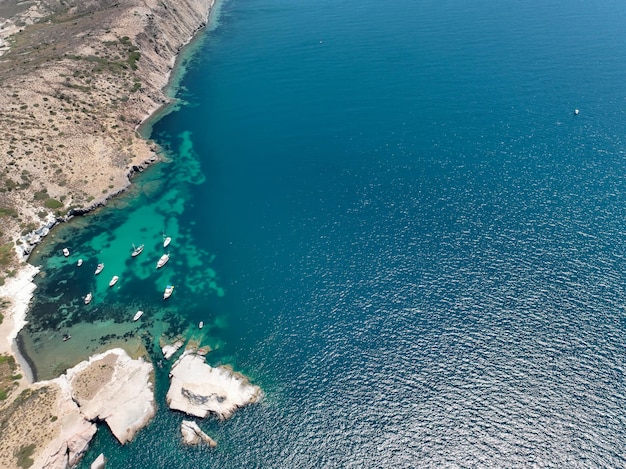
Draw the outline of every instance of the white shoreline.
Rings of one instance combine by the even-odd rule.
[[[18,256],[25,262],[17,267],[15,276],[6,278],[4,285],[0,286],[0,299],[7,299],[11,303],[4,312],[4,318],[0,328],[0,354],[8,354],[13,356],[21,368],[23,379],[29,384],[34,384],[33,372],[25,358],[20,352],[16,339],[19,333],[27,323],[27,313],[36,288],[33,278],[41,269],[28,263],[30,251],[26,257],[16,249]],[[197,28],[191,36],[181,44],[179,50],[171,59],[168,69],[164,75],[165,84],[161,87],[168,101],[149,111],[136,128],[136,132],[147,123],[162,110],[173,103],[175,99],[167,92],[171,84],[172,74],[185,47],[189,45],[198,34],[209,25],[209,19],[217,0],[211,0],[204,21],[204,25]],[[32,249],[43,240],[43,237],[31,245]],[[115,195],[126,191],[132,182]],[[56,220],[63,223],[72,217]],[[44,223],[38,229],[43,228],[48,224]],[[139,133],[142,139],[148,139]],[[2,338],[6,336],[6,343]],[[102,203],[106,203],[106,198]]]
[[[16,340],[18,334],[27,323],[26,318],[30,302],[33,297],[36,286],[33,281],[34,276],[39,272],[39,268],[26,263],[21,266],[17,271],[15,277],[9,277],[5,280],[5,284],[0,287],[0,297],[8,300],[10,304],[6,312],[3,322],[0,326],[0,332],[7,340],[0,340],[0,353],[6,353],[14,356],[22,369],[23,375],[30,385],[33,381],[33,373],[26,361],[19,351]]]

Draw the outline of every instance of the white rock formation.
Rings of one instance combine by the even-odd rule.
[[[181,340],[177,340],[174,344],[168,344],[163,346],[162,348],[162,352],[166,360],[170,359],[184,344],[185,343]]]
[[[95,461],[91,464],[90,469],[104,469],[105,467],[105,463],[106,461],[104,456],[102,453],[94,460]]]
[[[229,418],[236,409],[245,405],[256,402],[262,393],[259,387],[248,383],[245,377],[225,367],[211,367],[205,363],[205,357],[186,350],[172,368],[171,373],[171,384],[167,394],[167,403],[171,409],[183,411],[188,414],[203,418],[207,416],[209,412],[213,412],[221,419]]]
[[[86,450],[97,429],[94,420],[105,420],[113,433],[121,443],[131,440],[136,432],[146,424],[156,412],[152,388],[152,366],[141,359],[133,360],[121,349],[113,349],[80,363],[58,378],[37,383],[24,391],[24,405],[10,408],[5,415],[7,432],[0,436],[0,468],[14,467],[14,452],[28,443],[34,445],[32,456],[34,468],[53,469],[66,469],[76,466]]]
[[[136,432],[147,424],[155,414],[156,410],[151,380],[153,366],[142,359],[132,360],[123,349],[112,349],[102,354],[96,355],[69,370],[65,376],[72,389],[72,395],[85,418],[92,421],[104,420],[118,440],[123,444],[133,439]]]
[[[45,384],[59,390],[56,401],[52,406],[52,414],[60,416],[53,426],[52,433],[55,437],[48,441],[44,450],[39,453],[39,457],[35,459],[34,467],[40,467],[44,469],[64,469],[75,466],[86,450],[91,439],[96,432],[97,428],[95,424],[84,419],[78,407],[71,397],[71,390],[66,382],[58,379]]]
[[[32,374],[28,366],[25,361],[18,352],[17,346],[15,340],[19,332],[26,324],[26,315],[29,303],[33,296],[36,286],[32,281],[34,277],[40,269],[29,264],[25,264],[19,267],[17,274],[13,277],[8,277],[5,281],[4,285],[0,286],[0,299],[9,300],[9,307],[3,312],[4,318],[0,325],[0,354],[14,354],[22,369],[22,374],[26,376],[28,383],[32,382]]]
[[[190,445],[197,445],[202,442],[203,442],[212,447],[216,447],[217,443],[210,437],[200,429],[198,425],[194,421],[183,420],[181,424],[181,431],[183,439],[183,443]]]

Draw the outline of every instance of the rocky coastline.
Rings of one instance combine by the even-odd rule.
[[[14,402],[0,411],[3,424],[3,438],[0,447],[0,467],[18,467],[17,454],[28,452],[33,467],[42,468],[73,467],[81,459],[97,429],[96,421],[104,421],[121,444],[132,440],[137,431],[144,427],[154,415],[156,410],[153,393],[153,366],[142,359],[132,360],[123,349],[113,349],[89,359],[68,370],[66,374],[52,380],[39,382],[23,390]]]
[[[73,0],[59,4],[42,0],[32,2],[27,9],[18,0],[9,0],[0,6],[0,55],[0,79],[4,83],[0,93],[0,121],[5,131],[0,137],[0,162],[6,170],[0,174],[0,216],[4,229],[0,233],[1,263],[22,262],[41,238],[57,223],[92,210],[127,188],[133,175],[159,159],[157,145],[141,137],[137,129],[170,100],[165,91],[180,51],[207,23],[213,0],[155,1],[113,0],[80,2]],[[14,249],[18,253],[15,258],[8,252]]]
[[[0,139],[0,162],[6,169],[0,176],[0,217],[3,228],[0,232],[0,282],[0,297],[7,303],[4,313],[2,341],[6,336],[11,347],[0,346],[0,354],[14,351],[14,337],[24,324],[27,305],[35,289],[32,280],[37,270],[25,262],[31,250],[59,223],[94,210],[127,188],[133,175],[159,159],[158,148],[137,133],[137,128],[171,100],[164,92],[180,50],[206,25],[214,0],[148,1],[131,0],[96,2],[67,1],[61,6],[56,3],[43,1],[24,4],[15,0],[0,4],[0,78],[4,82],[0,94],[0,122],[7,125]],[[76,119],[69,102],[87,103],[82,119]],[[136,90],[126,99],[115,99],[128,83]],[[49,139],[48,147],[42,151],[36,140]],[[17,292],[29,291],[26,302]],[[81,86],[74,82],[81,80],[91,86]],[[26,113],[29,122],[18,122]],[[98,129],[88,121],[98,121]]]
[[[140,360],[132,360],[121,350],[112,350],[82,363],[55,380],[30,384],[27,366],[16,351],[15,337],[26,321],[26,313],[35,288],[32,280],[38,270],[25,262],[33,247],[58,223],[93,210],[127,188],[133,175],[159,159],[158,147],[140,136],[138,128],[171,100],[164,92],[180,51],[207,23],[213,0],[122,0],[53,2],[48,0],[19,1],[9,0],[0,4],[0,123],[5,131],[0,136],[0,163],[5,170],[0,175],[0,298],[2,305],[0,328],[0,355],[14,355],[22,368],[18,384],[0,404],[0,424],[4,427],[16,418],[39,438],[37,446],[25,445],[16,430],[0,442],[0,466],[8,468],[22,466],[15,458],[18,453],[37,467],[72,467],[78,462],[95,431],[93,420],[105,420],[121,443],[127,442],[155,413],[150,379],[152,366]],[[110,402],[123,390],[137,396],[127,408]],[[49,412],[50,426],[35,427],[43,412]],[[94,371],[94,360],[111,375],[108,380]],[[81,382],[85,386],[80,397],[75,394]]]

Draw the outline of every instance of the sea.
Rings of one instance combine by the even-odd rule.
[[[163,148],[163,160],[135,177],[131,188],[104,207],[56,228],[29,259],[41,267],[36,294],[19,342],[38,380],[53,377],[93,353],[118,345],[155,363],[156,418],[130,443],[121,447],[103,424],[78,468],[86,469],[100,452],[108,459],[107,468],[617,468],[626,466],[626,5],[616,0],[436,0],[223,0],[213,11],[210,24],[182,54],[171,89],[176,104],[151,121],[143,133]],[[195,419],[201,428],[218,442],[217,449],[184,447],[180,435],[181,413],[168,410],[165,399],[171,362],[163,360],[158,346],[178,336],[211,348],[207,363],[230,366],[264,390],[261,402],[239,409],[230,420]],[[158,258],[168,252],[171,260],[156,270]],[[165,286],[175,285],[172,297],[162,300]],[[130,253],[141,244],[145,250],[134,259]],[[106,264],[101,275],[93,275],[98,262]],[[138,322],[131,321],[137,309],[145,312]],[[121,278],[114,287],[107,286],[113,274]]]

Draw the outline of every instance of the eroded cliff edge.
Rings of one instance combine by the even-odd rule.
[[[0,124],[0,220],[0,265],[7,265],[14,261],[14,246],[19,245],[28,253],[29,242],[19,238],[75,210],[87,210],[129,185],[129,175],[157,158],[155,145],[137,135],[137,126],[168,100],[164,93],[176,57],[180,50],[207,21],[212,0],[39,0],[23,2],[10,0],[0,3]]]
[[[22,262],[38,236],[35,231],[73,213],[88,210],[127,187],[132,174],[157,158],[156,146],[137,135],[137,126],[169,100],[164,92],[179,51],[207,22],[212,0],[59,0],[1,0],[0,5],[0,169],[0,286],[8,276],[19,292],[30,287],[30,275]],[[37,415],[48,412],[49,422],[63,429],[78,427],[72,435],[43,432],[41,445],[30,445],[22,452],[18,439],[13,446],[6,437],[1,440],[0,451],[11,460],[5,468],[35,460],[40,468],[49,455],[61,457],[61,466],[73,465],[86,446],[95,428],[76,417],[69,423],[59,415],[78,415],[78,410],[65,408],[67,393],[51,383],[28,385],[19,373],[10,377],[20,384],[10,387],[0,401],[0,428],[7,432],[8,415]],[[9,353],[14,331],[24,320],[19,294],[0,297],[0,353]],[[51,440],[58,437],[61,444],[48,446]],[[13,457],[23,457],[23,462],[13,461]]]

